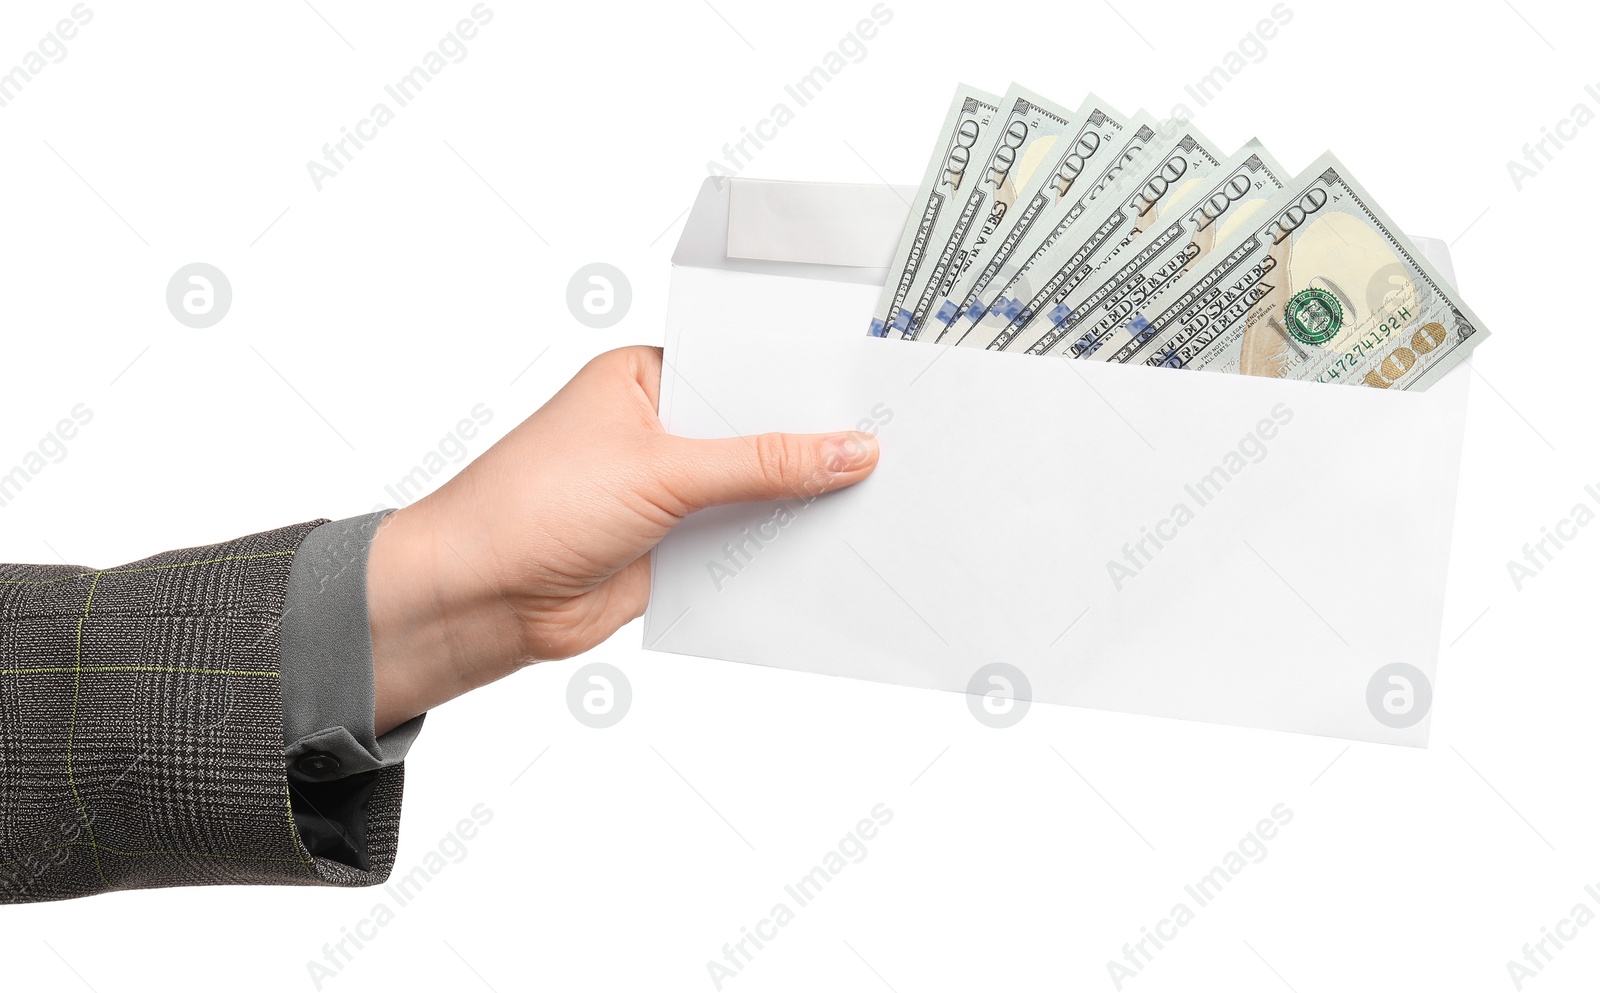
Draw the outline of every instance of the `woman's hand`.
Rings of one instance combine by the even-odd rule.
[[[630,347],[604,353],[590,362],[546,404],[434,494],[385,518],[371,545],[367,578],[376,680],[376,730],[381,734],[433,706],[536,661],[569,657],[594,647],[644,611],[649,597],[649,550],[689,514],[712,505],[806,497],[854,484],[870,474],[878,460],[876,439],[861,432],[821,435],[774,434],[719,440],[689,440],[666,434],[656,413],[662,359],[660,348]]]

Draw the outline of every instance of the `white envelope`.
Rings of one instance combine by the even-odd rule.
[[[735,180],[704,185],[674,255],[660,412],[668,431],[697,438],[866,427],[881,438],[881,465],[864,484],[819,498],[720,508],[694,515],[656,549],[644,645],[657,650],[966,693],[981,666],[1006,662],[1022,672],[1034,701],[1425,746],[1459,467],[1468,370],[1458,369],[1421,394],[999,353],[869,337],[864,332],[907,210],[908,189]],[[1453,280],[1443,243],[1417,239],[1426,254]]]

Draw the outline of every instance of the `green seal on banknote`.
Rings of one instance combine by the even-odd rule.
[[[1308,288],[1294,295],[1285,307],[1285,322],[1292,335],[1305,344],[1319,345],[1332,339],[1340,328],[1343,316],[1342,307],[1332,293],[1319,288]]]

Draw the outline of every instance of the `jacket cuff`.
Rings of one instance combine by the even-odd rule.
[[[288,577],[280,639],[284,721],[284,751],[292,814],[302,842],[312,855],[365,873],[379,870],[374,845],[392,846],[394,839],[378,837],[385,829],[374,806],[383,794],[386,778],[399,779],[400,767],[423,724],[422,715],[381,736],[375,735],[373,654],[367,604],[366,575],[369,545],[390,510],[323,524],[308,533],[300,544]]]

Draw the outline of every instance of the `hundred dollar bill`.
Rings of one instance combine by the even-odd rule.
[[[1144,229],[1160,222],[1175,201],[1219,166],[1222,158],[1214,145],[1196,129],[1181,122],[1170,122],[1138,166],[1099,207],[1079,224],[1072,237],[1058,243],[1020,275],[1010,289],[1015,305],[997,313],[991,307],[967,340],[994,350],[1027,350],[1057,322],[1067,317],[1093,288],[1096,275],[1133,244]]]
[[[955,344],[986,344],[987,340],[970,342],[966,340],[990,311],[1001,312],[1010,307],[1021,305],[1008,296],[1020,274],[1062,240],[1077,221],[1096,207],[1103,196],[1114,190],[1130,169],[1145,156],[1161,125],[1150,114],[1140,111],[1116,137],[1111,150],[1097,155],[1088,180],[1076,179],[1071,187],[1071,195],[1055,199],[1045,217],[1034,224],[1024,237],[1019,240],[1007,259],[989,281],[989,302],[979,296],[957,315],[956,323],[940,341]]]
[[[903,337],[918,339],[929,326],[934,306],[957,273],[964,268],[967,244],[980,232],[995,206],[996,198],[1019,174],[1024,180],[1039,170],[1040,160],[1072,125],[1067,110],[1045,100],[1014,83],[999,103],[999,110],[984,133],[981,146],[988,145],[974,179],[959,201],[952,196],[952,209],[946,209],[935,222],[929,245],[929,261],[921,269],[907,298],[911,315]]]
[[[869,334],[882,337],[892,332],[905,333],[913,316],[907,302],[916,302],[910,293],[926,284],[926,267],[933,262],[929,251],[938,230],[949,230],[939,224],[958,208],[957,198],[976,183],[976,169],[972,160],[988,125],[997,110],[997,97],[964,84],[958,86],[913,203],[912,210],[889,268],[889,277],[869,325]]]
[[[941,319],[940,305],[972,265],[977,247],[987,245],[1023,190],[1030,192],[1046,178],[1044,168],[1076,125],[1070,111],[1013,82],[1000,104],[1001,113],[989,130],[994,136],[983,166],[954,227],[929,274],[929,281],[914,308],[910,338],[933,337],[949,325],[949,319]]]
[[[1026,350],[1031,354],[1066,354],[1079,359],[1096,356],[1133,333],[1125,326],[1137,312],[1150,306],[1208,253],[1242,217],[1256,211],[1277,195],[1290,177],[1257,140],[1252,140],[1240,148],[1204,180],[1180,198],[1133,244],[1119,267],[1114,261],[1104,269],[1111,274],[1094,279],[1099,285],[1069,301],[1065,310],[1052,316],[1050,327]]]
[[[1489,331],[1332,153],[1326,153],[1267,206],[1238,242],[1212,253],[1209,267],[1196,267],[1172,292],[1170,301],[1158,314],[1143,314],[1154,333],[1133,360],[1146,364],[1395,389],[1424,389],[1470,353]]]
[[[1110,154],[1124,126],[1124,116],[1101,99],[1091,94],[1071,117],[1076,131],[1052,147],[1049,168],[1036,170],[1026,184],[1015,184],[997,192],[991,215],[972,242],[962,264],[964,270],[946,282],[953,284],[933,311],[939,339],[966,314],[973,320],[982,315],[979,301],[992,280],[1039,223],[1055,216],[1081,179],[1091,178],[1102,153]]]

